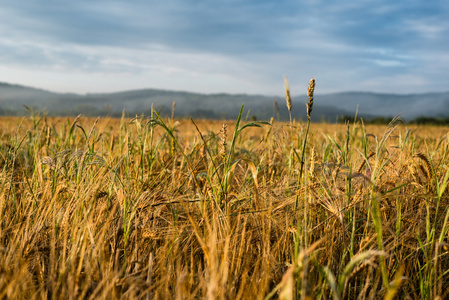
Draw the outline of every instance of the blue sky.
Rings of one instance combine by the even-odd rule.
[[[289,80],[293,94],[305,93],[309,77],[314,76],[317,82],[317,93],[348,91],[366,91],[392,93],[411,93],[449,91],[449,1],[408,0],[404,1],[357,1],[223,0],[219,1],[191,0],[154,1],[134,0],[107,1],[103,0],[30,0],[24,1],[0,0],[0,81],[32,86],[60,92],[106,92],[145,88],[156,88],[209,93],[242,93],[272,95],[282,95],[284,74]]]

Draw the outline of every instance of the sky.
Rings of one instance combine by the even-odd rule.
[[[285,75],[289,80],[292,94],[305,93],[311,75],[316,79],[316,93],[359,91],[405,94],[449,91],[449,1],[445,0],[384,0],[306,1],[280,0],[276,1],[260,0],[157,0],[75,0],[0,0],[0,81],[35,87],[57,92],[91,93],[150,88],[207,93],[240,93],[270,95],[283,95]]]

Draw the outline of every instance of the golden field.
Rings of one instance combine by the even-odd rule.
[[[394,122],[387,126],[366,126],[361,122],[338,125],[312,123],[306,138],[306,123],[263,123],[227,121],[197,121],[154,118],[120,119],[54,118],[32,115],[25,118],[0,118],[0,298],[19,299],[116,299],[307,299],[432,299],[449,297],[449,266],[448,127],[420,127]],[[304,147],[305,160],[301,176],[301,154]]]

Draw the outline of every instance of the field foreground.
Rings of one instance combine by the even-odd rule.
[[[307,140],[304,123],[282,123],[264,124],[241,122],[215,122],[150,118],[124,119],[49,118],[31,115],[27,118],[0,118],[0,298],[21,299],[58,298],[187,299],[191,298],[232,299],[359,298],[444,299],[449,297],[449,258],[448,129],[441,127],[412,127],[396,121],[387,126],[365,126],[361,123],[342,125],[312,124]],[[303,169],[300,162],[305,140],[305,157]]]

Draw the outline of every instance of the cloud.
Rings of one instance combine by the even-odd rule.
[[[307,82],[311,75],[315,76],[321,91],[364,90],[387,92],[391,89],[422,92],[426,87],[436,90],[448,90],[445,79],[449,65],[447,58],[449,24],[446,20],[449,14],[449,5],[444,1],[434,1],[432,5],[423,0],[411,0],[406,2],[374,1],[341,1],[337,2],[284,0],[280,1],[196,1],[192,0],[176,1],[86,1],[0,1],[2,8],[0,15],[0,65],[25,72],[32,68],[34,73],[40,70],[50,76],[51,71],[57,76],[70,73],[83,74],[86,80],[78,80],[79,84],[72,91],[93,91],[107,84],[92,84],[108,78],[107,82],[115,88],[135,88],[138,83],[145,87],[157,87],[209,92],[240,92],[282,94],[282,78],[285,73],[294,82]],[[60,89],[48,83],[46,88]],[[411,81],[424,83],[410,85]]]

